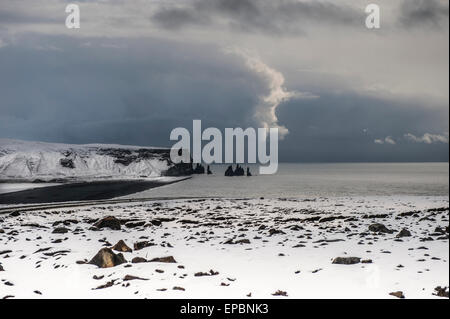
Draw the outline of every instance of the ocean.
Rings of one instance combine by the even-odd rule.
[[[319,197],[406,195],[417,196],[449,196],[449,163],[349,163],[327,164],[301,164],[281,163],[276,175],[258,175],[258,167],[251,164],[252,177],[224,177],[226,165],[215,165],[211,166],[214,175],[196,175],[191,179],[127,196],[127,198],[176,197],[216,197],[239,198],[255,198],[259,197],[272,198],[296,198]]]

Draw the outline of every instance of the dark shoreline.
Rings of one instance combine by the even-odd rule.
[[[161,181],[131,180],[117,181],[105,181],[83,182],[72,183],[26,190],[8,193],[0,194],[0,204],[31,204],[54,203],[79,201],[104,200],[140,192],[153,188],[171,184],[184,180],[184,179],[167,182]]]

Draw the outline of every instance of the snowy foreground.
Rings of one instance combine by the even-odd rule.
[[[0,297],[31,298],[311,298],[397,298],[389,293],[408,298],[437,298],[435,288],[449,286],[449,222],[448,197],[373,197],[369,198],[327,198],[287,200],[254,199],[248,200],[214,199],[132,203],[29,212],[0,216]],[[133,252],[122,252],[125,263],[120,255],[105,260],[106,265],[118,264],[114,267],[102,268],[88,263],[100,249],[113,246],[122,239]],[[119,250],[125,251],[127,247],[118,245]],[[98,221],[108,216],[114,216],[105,221]],[[448,294],[448,290],[441,290],[441,295]]]

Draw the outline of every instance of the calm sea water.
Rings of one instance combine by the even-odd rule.
[[[407,195],[438,196],[449,196],[449,163],[348,163],[344,164],[280,164],[276,175],[258,175],[258,170],[256,166],[250,166],[254,177],[224,177],[226,166],[212,165],[213,175],[196,175],[192,179],[132,195],[126,198],[197,196],[230,197],[236,198],[269,197],[277,198],[281,197],[354,196]]]

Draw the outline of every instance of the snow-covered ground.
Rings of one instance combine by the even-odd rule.
[[[57,179],[80,179],[87,180],[110,179],[124,179],[148,177],[158,177],[171,166],[168,149],[130,146],[99,144],[77,145],[23,141],[7,139],[0,139],[0,180],[32,181],[37,180],[47,181]]]
[[[0,297],[34,298],[286,298],[272,295],[278,291],[290,298],[396,298],[389,293],[401,291],[406,298],[434,298],[435,287],[449,286],[449,222],[448,197],[383,197],[322,198],[310,199],[222,199],[178,200],[107,205],[77,208],[40,211],[0,216],[0,264],[4,271],[0,271]],[[109,268],[100,268],[94,265],[76,262],[90,260],[102,248],[116,244],[121,239],[134,251],[122,253],[128,262]],[[91,228],[96,220],[112,215],[121,221],[121,230]],[[172,256],[177,263],[152,262],[132,263],[133,258],[140,257],[147,259]],[[360,257],[362,262],[349,265],[331,263],[335,257]],[[382,224],[393,233],[374,232],[368,228],[375,223]],[[410,237],[396,237],[404,227],[411,233]],[[148,241],[148,247],[136,250],[135,243]],[[53,233],[55,228],[66,227],[59,233]]]

